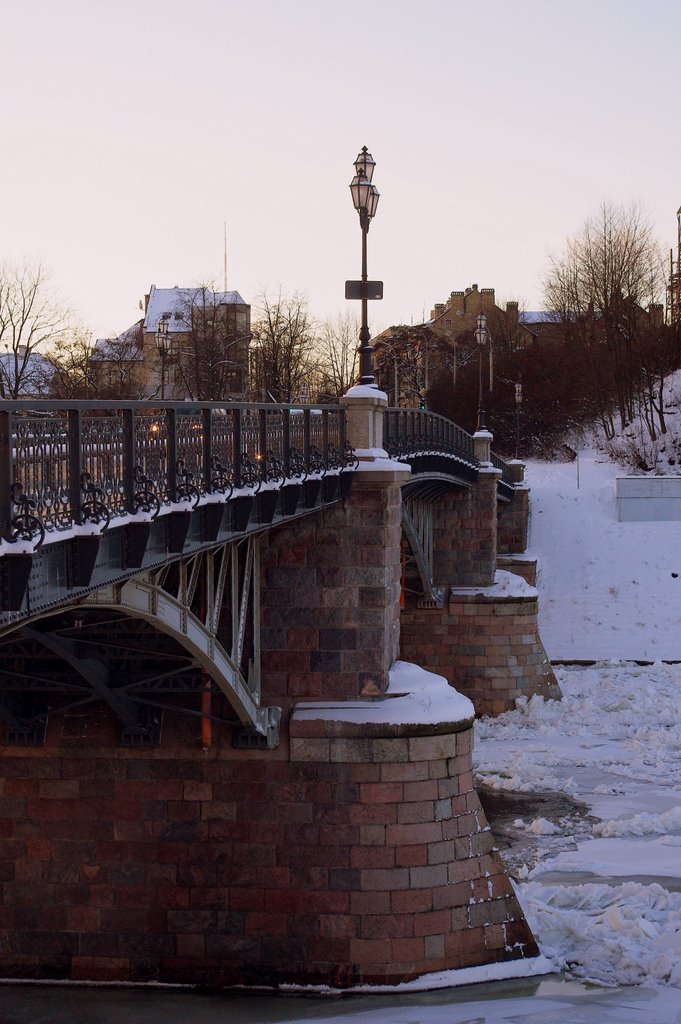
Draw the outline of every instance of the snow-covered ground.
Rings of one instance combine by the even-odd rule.
[[[615,477],[628,474],[594,450],[583,451],[573,463],[527,463],[527,479],[531,489],[530,539],[527,553],[538,558],[539,628],[550,659],[681,660],[681,523],[617,522]]]

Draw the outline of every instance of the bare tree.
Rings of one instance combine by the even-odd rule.
[[[428,395],[435,381],[442,376],[454,377],[454,369],[458,362],[458,350],[449,339],[437,333],[425,325],[411,326],[403,325],[390,328],[375,339],[372,362],[377,383],[389,396],[393,405],[401,406],[429,405]]]
[[[175,368],[176,387],[184,396],[197,400],[206,401],[245,397],[247,385],[249,344],[251,337],[247,305],[227,299],[227,293],[216,291],[214,284],[208,283],[186,290],[173,314],[173,324],[179,318],[179,331],[176,325],[177,340],[169,355],[169,364]]]
[[[57,339],[67,331],[69,323],[69,313],[56,299],[50,286],[48,274],[39,262],[18,264],[0,263],[0,398],[15,398],[22,395],[44,394],[49,384],[49,365],[38,350],[41,345]]]
[[[649,222],[639,206],[633,205],[627,208],[604,202],[595,216],[588,218],[578,235],[568,240],[564,253],[553,261],[544,287],[550,308],[556,312],[564,326],[565,336],[572,341],[574,352],[587,362],[600,408],[603,425],[609,437],[614,432],[613,409],[618,413],[622,427],[632,420],[638,402],[661,390],[661,379],[652,387],[643,383],[644,350],[648,351],[647,363],[659,377],[663,363],[651,357],[651,347],[656,348],[660,304],[665,293],[664,263]]]
[[[59,399],[86,399],[96,397],[97,393],[95,369],[93,365],[94,344],[91,333],[81,326],[68,335],[62,334],[55,338],[45,354],[51,367],[50,396]]]
[[[253,396],[261,401],[288,402],[308,400],[315,383],[317,366],[317,348],[314,324],[308,312],[306,299],[296,291],[288,296],[279,291],[275,299],[271,299],[265,291],[259,299],[257,320],[252,325],[253,342],[251,384]]]
[[[89,371],[91,372],[97,397],[119,400],[138,400],[148,396],[148,391],[145,379],[143,321],[140,320],[115,338],[97,339],[89,356]]]
[[[348,312],[337,316],[335,320],[327,320],[321,324],[318,342],[319,374],[319,392],[330,401],[337,402],[355,382],[357,366],[357,356],[359,325],[358,318]]]

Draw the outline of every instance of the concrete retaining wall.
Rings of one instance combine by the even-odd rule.
[[[673,477],[636,477],[631,476],[616,478],[617,521],[626,522],[659,521],[681,521],[681,476]]]

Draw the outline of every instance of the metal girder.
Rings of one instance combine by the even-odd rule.
[[[219,549],[197,555],[179,570],[176,587],[170,587],[168,574],[146,572],[120,585],[109,586],[88,595],[82,602],[84,607],[115,609],[128,616],[143,618],[161,632],[172,637],[195,658],[226,697],[244,726],[267,738],[269,746],[276,745],[281,711],[278,707],[260,707],[259,636],[259,537],[251,536],[244,541],[223,545]],[[218,638],[222,608],[228,590],[227,579],[231,568],[231,649],[229,654]],[[245,639],[249,626],[253,640],[251,655],[243,665],[246,654]],[[201,571],[204,575],[205,593],[202,600],[194,600],[197,596]]]
[[[6,742],[12,745],[25,746],[38,746],[42,744],[45,735],[48,711],[44,705],[38,708],[30,695],[24,694],[12,694],[0,692],[0,722],[4,723],[5,727]]]
[[[415,498],[407,498],[402,501],[402,525],[413,555],[425,597],[435,602],[440,609],[444,604],[444,587],[435,587],[433,583],[433,548],[432,525],[432,503],[428,501],[420,501]]]
[[[98,659],[90,657],[84,658],[79,657],[77,643],[48,632],[43,632],[28,626],[20,630],[24,636],[37,642],[67,664],[87,683],[100,699],[104,700],[127,726],[132,727],[138,723],[133,703],[125,698],[120,697],[109,687],[109,673],[105,665]]]

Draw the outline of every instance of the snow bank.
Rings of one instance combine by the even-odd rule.
[[[539,630],[549,659],[639,659],[644,660],[681,659],[681,529],[674,522],[617,522],[615,479],[623,471],[596,451],[586,451],[571,463],[527,462],[527,480],[530,486],[530,528],[528,554],[538,559]]]
[[[523,792],[562,792],[574,796],[580,788],[575,781],[577,771],[589,776],[588,792],[607,797],[608,787],[597,794],[596,787],[604,783],[603,768],[617,775],[619,786],[626,779],[681,787],[681,665],[640,666],[614,663],[582,669],[556,668],[556,675],[563,694],[563,701],[545,701],[537,696],[517,700],[517,709],[493,719],[483,719],[476,724],[477,781],[493,789]]]
[[[640,984],[650,979],[681,988],[681,894],[669,892],[658,884],[646,885],[630,882],[615,887],[604,884],[573,885],[543,885],[535,881],[519,885],[518,894],[530,926],[539,938],[543,953],[562,969],[569,968],[575,976],[602,984]]]

